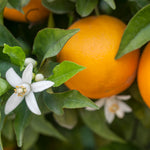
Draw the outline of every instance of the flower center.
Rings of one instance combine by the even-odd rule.
[[[14,88],[15,93],[19,94],[17,95],[22,97],[23,97],[23,96],[28,94],[30,92],[30,88],[29,84],[25,84],[27,83],[20,85],[21,86],[16,86],[15,90]]]
[[[118,104],[113,104],[109,107],[109,111],[113,113],[115,113],[119,108]]]

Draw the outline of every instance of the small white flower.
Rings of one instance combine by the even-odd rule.
[[[115,96],[117,95],[114,96],[103,98],[95,102],[95,103],[100,109],[103,105],[104,107],[104,111],[106,119],[108,123],[112,123],[113,119],[114,121],[115,115],[119,118],[123,118],[126,111],[127,113],[132,111],[132,110],[128,105],[121,101],[124,101],[129,99],[132,97],[129,95],[124,95],[120,96],[122,95]],[[89,107],[85,108],[90,111],[94,111],[95,109]]]
[[[32,58],[28,57],[30,58],[26,58],[25,61],[25,66],[29,65],[31,62],[34,68],[35,67],[37,66],[37,61]]]
[[[44,78],[43,74],[39,73],[40,74],[36,74],[35,77],[35,81],[40,81],[44,80]]]
[[[23,100],[25,98],[26,103],[31,112],[36,113],[34,114],[40,115],[41,113],[37,103],[33,92],[40,92],[48,88],[49,88],[54,85],[54,82],[48,81],[41,81],[33,83],[31,83],[32,79],[32,74],[33,66],[31,62],[25,69],[22,75],[22,79],[20,78],[14,70],[15,69],[11,68],[6,72],[6,78],[10,85],[15,88],[14,90],[15,92],[11,95],[6,103],[5,108],[5,114],[7,114],[14,110]]]

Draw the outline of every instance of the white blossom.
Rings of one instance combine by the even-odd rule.
[[[6,72],[6,78],[10,85],[15,88],[14,91],[14,92],[9,98],[6,103],[5,108],[5,114],[7,114],[14,110],[23,100],[25,98],[26,103],[31,112],[35,113],[35,114],[39,115],[41,114],[40,110],[36,101],[36,99],[33,92],[40,92],[48,88],[49,88],[54,85],[54,82],[50,81],[42,81],[31,83],[32,81],[32,75],[33,65],[31,62],[25,69],[22,75],[22,78],[20,78],[14,70],[15,69],[11,68]]]
[[[131,96],[129,95],[117,95],[119,96],[114,95],[114,96],[103,98],[96,101],[95,103],[100,109],[103,105],[104,107],[104,112],[106,119],[106,120],[108,123],[112,123],[115,117],[115,115],[119,118],[123,118],[126,112],[127,113],[128,113],[132,111],[131,107],[129,107],[126,103],[122,102],[131,98]],[[88,107],[87,106],[86,110],[93,111],[95,111],[95,109]]]

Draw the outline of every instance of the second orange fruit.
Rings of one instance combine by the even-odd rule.
[[[13,21],[24,22],[36,22],[40,21],[44,19],[49,16],[49,11],[41,4],[41,0],[30,0],[30,1],[27,5],[23,7],[23,10],[24,14],[17,10],[12,8],[5,7],[4,12],[4,16],[5,18]]]
[[[86,67],[86,69],[80,72],[65,83],[70,89],[76,89],[84,95],[90,98],[94,98],[94,99],[111,96],[119,93],[123,91],[128,88],[135,79],[139,56],[139,50],[136,50],[128,54],[117,60],[114,59],[117,53],[122,36],[126,26],[123,22],[116,18],[105,15],[100,16],[93,16],[82,19],[74,23],[69,29],[79,28],[81,30],[77,34],[72,37],[66,44],[57,57],[58,61],[61,62],[67,60],[71,61]]]

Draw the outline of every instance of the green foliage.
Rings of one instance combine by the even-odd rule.
[[[77,0],[76,5],[76,9],[79,14],[83,17],[85,17],[89,15],[97,5],[98,4],[98,0]]]
[[[23,136],[25,129],[27,126],[31,118],[31,113],[27,107],[25,103],[25,101],[18,107],[16,117],[14,123],[14,128],[17,140],[17,144],[20,148],[22,146]]]
[[[37,132],[48,136],[52,136],[64,141],[66,140],[64,136],[63,138],[63,135],[60,134],[57,130],[58,129],[55,129],[51,123],[47,121],[42,117],[40,117],[34,116],[32,119],[31,124],[32,128]]]
[[[37,56],[40,61],[44,62],[46,58],[49,58],[57,55],[63,47],[68,40],[76,33],[80,30],[79,29],[75,29],[69,30],[57,29],[47,28],[40,31],[35,38],[33,46],[33,53]]]
[[[91,107],[97,109],[98,109],[97,105],[89,99],[86,97],[82,95],[77,91],[75,90],[71,90],[73,91],[69,91],[61,93],[56,93],[52,94],[46,93],[44,95],[44,100],[48,108],[52,111],[58,115],[63,115],[64,111],[63,112],[63,108],[71,108],[69,109],[76,108]]]
[[[73,76],[84,69],[86,68],[82,66],[81,66],[69,61],[63,61],[62,63],[56,66],[53,70],[53,75],[52,75],[47,79],[53,81],[55,83],[54,86],[54,87],[58,87],[59,86],[65,82]]]
[[[53,12],[57,14],[62,14],[67,13],[73,11],[74,7],[74,3],[72,2],[71,1],[71,0],[42,0],[42,4],[47,8]]]
[[[104,0],[112,9],[116,9],[116,5],[114,0]]]
[[[119,142],[123,143],[125,142],[122,138],[118,136],[114,133],[112,132],[114,131],[111,131],[106,123],[104,115],[102,110],[96,111],[90,112],[92,111],[83,110],[79,113],[81,113],[81,116],[86,125],[97,134],[100,136],[102,136],[102,137],[110,140]]]
[[[2,45],[7,44],[10,46],[19,46],[19,43],[15,38],[8,30],[6,27],[0,24],[0,46],[4,46]]]
[[[124,55],[136,49],[141,47],[142,46],[147,42],[150,40],[150,33],[149,35],[150,27],[150,20],[149,15],[150,9],[150,5],[147,5],[147,6],[143,8],[132,18],[128,24],[121,41],[119,50],[116,56],[116,58],[119,58]]]
[[[55,114],[53,115],[55,119],[56,122],[61,126],[68,129],[71,129],[75,127],[78,121],[76,111],[74,110],[69,110],[65,109],[64,112],[64,114],[63,115],[59,115]]]
[[[130,144],[124,144],[116,143],[112,143],[99,149],[100,150],[141,150],[136,147]]]
[[[7,81],[1,78],[0,79],[0,96],[1,96],[8,91],[9,87],[9,85]]]
[[[3,53],[8,55],[9,56],[12,63],[16,65],[20,66],[20,70],[23,70],[24,66],[25,56],[25,54],[21,47],[16,46],[12,47],[11,47],[6,44],[4,44],[4,46]]]

